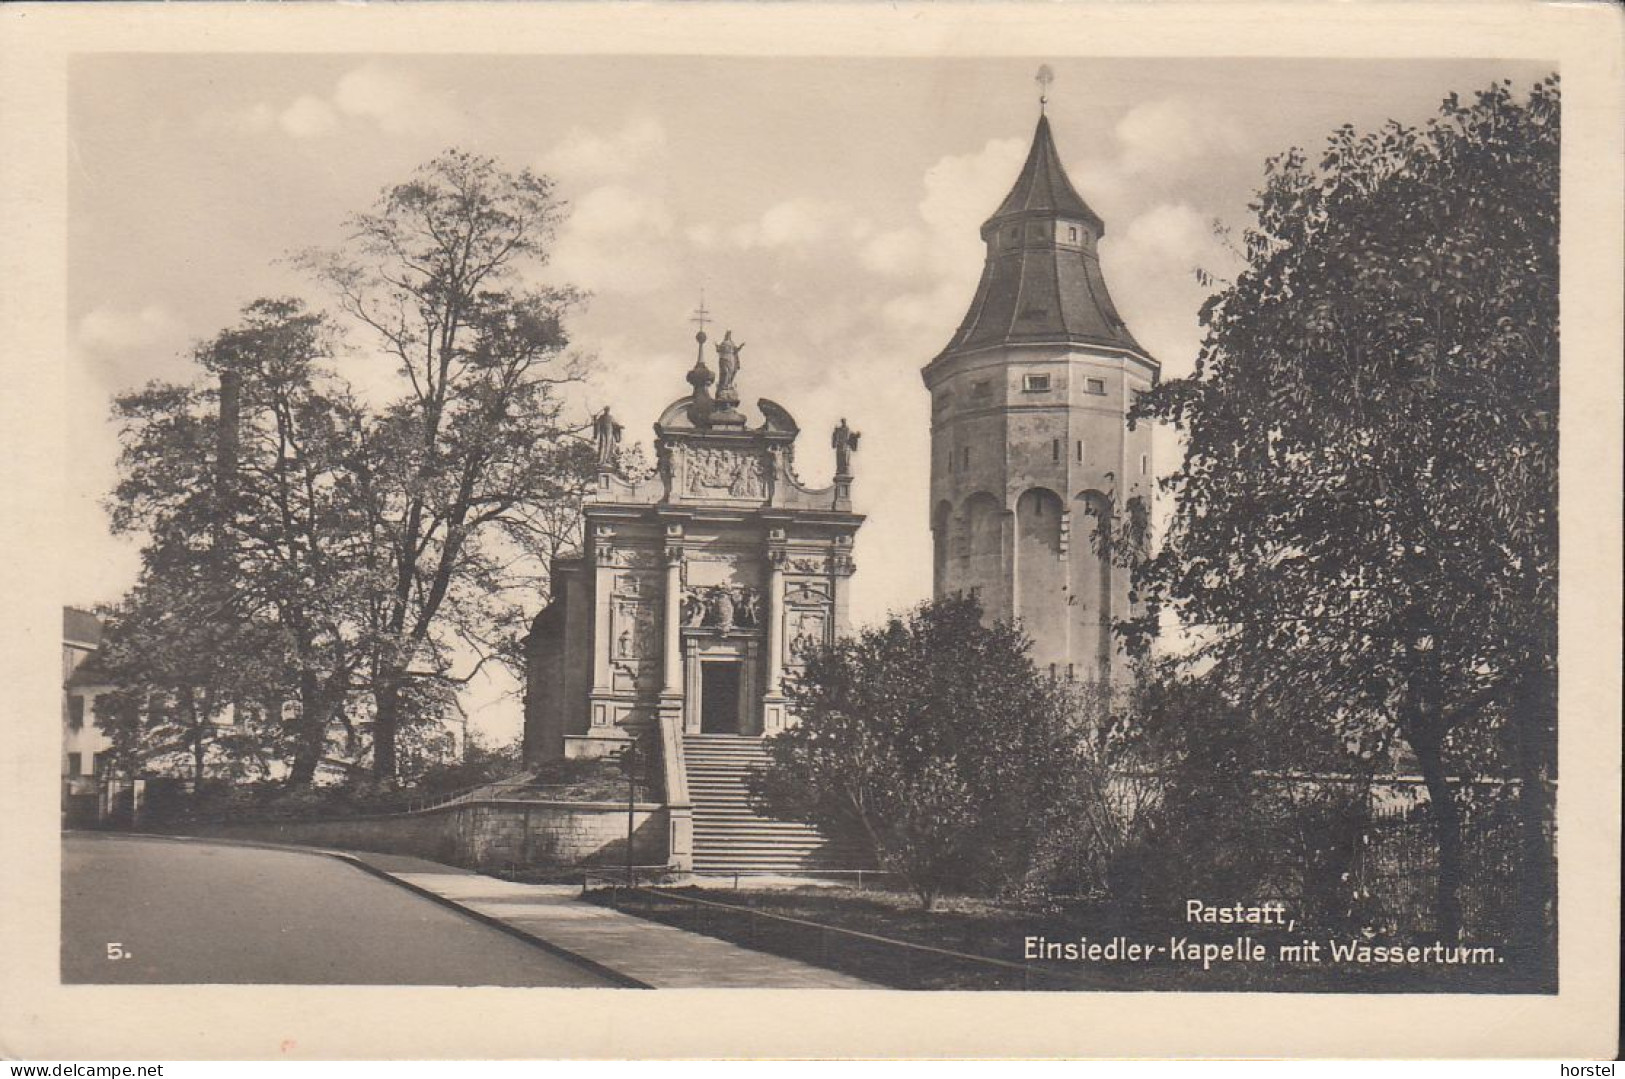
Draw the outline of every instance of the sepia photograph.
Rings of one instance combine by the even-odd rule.
[[[149,993],[201,986],[513,989],[593,1013],[608,990],[847,990],[816,998],[994,1009],[1279,1000],[1560,1008],[1617,943],[1618,810],[1617,611],[1618,463],[1559,475],[1578,425],[1617,447],[1619,350],[1562,293],[1573,279],[1573,184],[1571,82],[1559,50],[1258,55],[1222,49],[1090,49],[1084,23],[1049,48],[1031,32],[999,48],[825,49],[616,45],[606,10],[591,45],[398,48],[347,32],[323,47],[71,48],[62,58],[60,263],[54,516],[32,535],[59,567],[38,603],[60,725],[29,708],[41,846],[59,991]],[[1566,587],[1597,571],[1597,671],[1570,662]],[[1607,781],[1578,781],[1558,763],[1602,756]],[[655,1012],[684,994],[617,994]],[[1588,394],[1574,326],[1602,377]],[[1589,219],[1617,257],[1617,216]]]

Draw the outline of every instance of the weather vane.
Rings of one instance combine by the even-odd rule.
[[[1035,81],[1040,89],[1040,104],[1042,113],[1047,102],[1048,89],[1053,82],[1055,77],[1052,69],[1047,63],[1040,66],[1035,77]]]

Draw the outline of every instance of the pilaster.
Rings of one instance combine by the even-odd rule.
[[[684,684],[681,627],[681,608],[684,566],[686,554],[683,544],[684,530],[681,524],[669,523],[665,526],[663,605],[662,687],[658,709],[663,727],[670,721],[678,732],[682,729]]]
[[[614,709],[612,701],[613,685],[611,662],[613,654],[612,597],[614,583],[615,531],[611,526],[596,523],[592,527],[593,557],[593,630],[591,648],[590,735],[616,734]]]
[[[784,643],[784,569],[789,557],[784,546],[785,533],[781,528],[770,531],[767,558],[767,575],[763,608],[766,626],[765,680],[762,715],[763,734],[771,736],[784,728],[786,716],[781,684]]]

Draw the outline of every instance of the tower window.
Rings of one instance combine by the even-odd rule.
[[[67,754],[67,773],[71,776],[79,776],[83,774],[82,767],[82,754],[78,752],[71,752]]]
[[[1067,670],[1067,677],[1068,681],[1075,681],[1075,663],[1068,663]]]
[[[79,730],[83,728],[85,716],[85,696],[78,694],[71,694],[68,698],[68,725],[70,730]]]
[[[973,398],[980,400],[985,400],[991,397],[991,383],[985,380],[981,380],[973,384],[972,389]]]
[[[1067,232],[1068,236],[1067,237],[1069,242],[1077,242],[1078,238],[1078,229],[1074,226],[1069,226]]]
[[[1023,378],[1023,390],[1028,393],[1047,392],[1051,389],[1051,378],[1049,374],[1025,374]]]
[[[967,446],[961,448],[961,469],[968,469],[971,459],[971,448]]]
[[[1054,662],[1049,665],[1049,675],[1051,680],[1055,680],[1057,676],[1057,666]]]
[[[1085,381],[1085,392],[1091,395],[1099,395],[1104,396],[1106,392],[1105,380],[1098,378],[1087,378]]]
[[[1052,462],[1058,462],[1060,457],[1060,449],[1061,443],[1059,439],[1052,439]]]
[[[1084,463],[1085,457],[1084,444],[1082,440],[1076,441],[1076,459],[1079,464]]]
[[[1140,454],[1140,474],[1143,475],[1147,474],[1148,470],[1148,455],[1144,454]]]

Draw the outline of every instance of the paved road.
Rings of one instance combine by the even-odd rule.
[[[606,986],[601,976],[338,860],[320,855],[198,842],[180,842],[77,833],[64,838],[62,912],[62,980],[66,983],[179,983]],[[128,958],[108,959],[108,944],[118,944]]]

